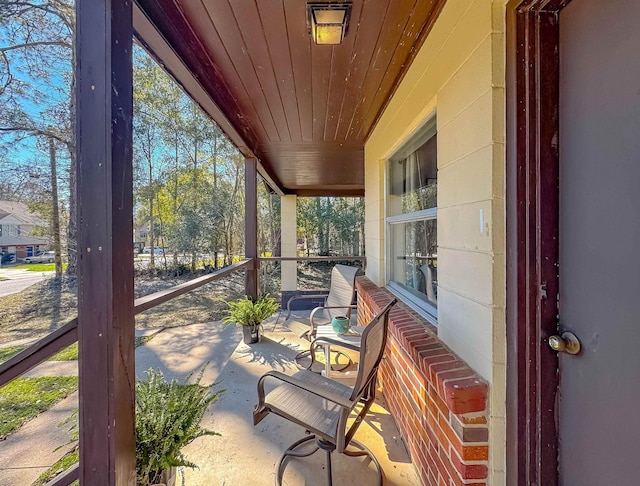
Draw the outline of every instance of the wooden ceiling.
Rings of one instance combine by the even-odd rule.
[[[438,15],[446,0],[353,0],[349,31],[341,46],[314,45],[307,30],[305,0],[138,0],[133,20],[137,37],[185,89],[218,123],[245,155],[258,157],[264,175],[284,192],[302,195],[364,195],[364,144]]]

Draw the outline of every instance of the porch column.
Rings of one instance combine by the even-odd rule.
[[[78,213],[78,294],[80,463],[79,479],[82,485],[102,486],[129,485],[135,483],[134,385],[135,379],[134,350],[133,236],[132,135],[133,98],[132,81],[132,3],[128,0],[83,0],[76,2],[77,33],[76,88],[76,118]]]
[[[258,269],[259,265],[258,256],[257,233],[257,160],[254,158],[245,158],[245,257],[253,261],[246,267],[245,290],[246,295],[252,298],[257,298],[258,294]]]
[[[281,197],[281,255],[284,257],[293,257],[297,256],[297,230],[296,209],[297,199],[296,195],[285,195]],[[283,261],[281,264],[281,281],[282,291],[293,291],[297,290],[297,262],[293,261]]]

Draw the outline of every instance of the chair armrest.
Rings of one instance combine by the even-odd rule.
[[[324,293],[320,294],[314,294],[295,296],[290,298],[287,302],[287,314],[286,319],[290,318],[291,312],[291,303],[297,300],[324,298],[326,300],[329,291],[325,291]]]
[[[357,305],[349,305],[345,306],[319,306],[313,309],[310,316],[310,320],[312,328],[314,330],[316,326],[314,322],[314,317],[316,313],[322,310],[331,309],[357,309]]]
[[[271,377],[289,384],[315,395],[328,400],[342,407],[350,410],[353,406],[354,402],[337,394],[311,385],[301,380],[277,371],[269,371],[260,377],[258,384],[258,391],[259,403],[257,408],[264,404],[264,382],[267,377]]]

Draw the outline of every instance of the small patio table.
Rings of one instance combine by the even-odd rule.
[[[360,347],[361,341],[361,335],[364,329],[364,326],[352,326],[346,334],[337,334],[333,329],[331,325],[323,325],[316,328],[316,339],[323,338],[328,338],[338,342]],[[330,361],[331,347],[331,343],[319,342],[318,345],[324,347],[325,365],[325,376],[330,378],[331,372],[331,365]],[[349,364],[352,362],[349,359]]]

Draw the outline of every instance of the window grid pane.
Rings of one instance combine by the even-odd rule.
[[[391,263],[390,267],[391,272],[390,279],[402,288],[421,300],[437,308],[437,219],[398,223],[390,225],[390,234],[391,250],[390,255]]]

